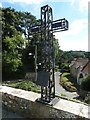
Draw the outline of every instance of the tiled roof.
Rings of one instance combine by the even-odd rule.
[[[71,66],[75,67],[76,68],[81,67],[82,68],[87,64],[88,60],[89,59],[84,59],[78,58],[80,59],[76,59],[75,61],[72,61]]]
[[[73,63],[70,64],[70,68],[71,66],[75,68],[79,68],[80,67],[82,72],[84,72],[86,74],[90,74],[90,60],[86,59],[82,59],[81,58],[77,59],[71,62]]]
[[[90,59],[84,67],[83,67],[82,71],[86,74],[90,74]]]

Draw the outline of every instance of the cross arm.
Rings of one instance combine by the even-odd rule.
[[[40,33],[40,25],[38,25],[36,26],[30,27],[29,30],[29,34],[33,34]]]
[[[52,22],[52,28],[53,32],[57,32],[64,31],[68,30],[69,25],[68,21],[64,18],[62,19],[56,20]]]
[[[59,19],[54,21],[52,21],[52,29],[53,33],[57,32],[64,31],[68,30],[69,23],[68,22],[64,17],[63,19]],[[38,26],[35,26],[31,28],[30,27],[30,32],[31,34],[34,33],[32,34],[36,33],[40,33],[41,32],[40,25],[36,25]]]

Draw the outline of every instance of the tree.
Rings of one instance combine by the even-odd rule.
[[[53,44],[54,50],[54,54],[55,60],[55,64],[58,65],[59,59],[59,54],[60,50],[59,52],[60,48],[59,43],[58,44],[58,39],[55,39],[55,37],[53,38],[53,42],[54,46]]]
[[[39,34],[34,35],[33,34],[31,39],[30,34],[30,30],[32,26],[36,25],[41,22],[40,20],[36,20],[36,17],[31,14],[32,13],[26,12],[15,11],[15,9],[9,8],[2,8],[2,20],[0,20],[0,24],[1,24],[3,29],[2,30],[2,40],[3,58],[3,75],[6,75],[2,77],[4,77],[9,78],[15,75],[12,74],[15,74],[21,71],[22,71],[23,68],[25,68],[25,71],[34,71],[35,69],[35,46],[37,43],[37,64],[40,63],[41,59],[40,41],[40,39],[41,39]],[[59,56],[59,47],[58,40],[54,38],[53,37],[54,47],[55,63],[58,64]],[[30,52],[33,55],[29,55]],[[22,36],[23,34],[24,38]]]
[[[3,54],[2,59],[3,57],[2,62],[3,77],[4,81],[6,79],[11,79],[15,78],[20,77],[23,75],[23,71],[22,72],[23,67],[22,58],[22,54],[24,42],[24,40],[23,40],[21,35],[19,33],[18,35],[11,38],[10,37],[6,37],[3,41],[4,47],[3,46],[4,50],[3,48]],[[22,73],[20,73],[21,71]],[[18,72],[18,76],[17,74]]]
[[[23,38],[22,35],[25,35],[25,37],[26,37],[26,31],[27,28],[25,19],[29,19],[30,20],[30,24],[35,23],[36,25],[36,18],[30,13],[15,11],[15,9],[9,8],[2,8],[2,20],[0,20],[0,23],[2,27],[2,32],[1,30],[2,36],[2,47],[3,51],[1,52],[3,52],[2,59],[3,75],[3,79],[12,79],[16,77],[21,77],[21,76],[24,72],[24,63],[23,56],[24,48],[26,49],[24,50],[28,49],[27,45],[24,44],[29,44],[30,48],[31,47],[30,42],[28,43],[26,39],[28,39],[29,42],[31,38]],[[27,48],[25,48],[26,45]],[[27,59],[26,57],[25,61]]]

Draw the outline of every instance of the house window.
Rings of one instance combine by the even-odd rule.
[[[83,74],[81,72],[79,75],[79,78],[83,78]]]

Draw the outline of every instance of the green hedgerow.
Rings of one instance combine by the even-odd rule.
[[[88,76],[82,81],[81,85],[81,89],[88,91],[90,91],[90,75]]]

